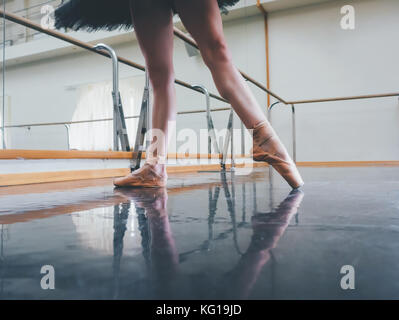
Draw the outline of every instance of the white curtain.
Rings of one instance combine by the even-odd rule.
[[[76,121],[102,119],[113,118],[112,85],[111,81],[80,86],[79,91],[77,105],[73,115],[72,121]],[[113,121],[102,121],[98,122],[76,124],[72,124],[70,128],[70,150],[112,150],[113,146]],[[144,76],[120,80],[120,90],[125,117],[139,115],[144,87]],[[138,122],[138,119],[126,119],[130,145],[133,146]]]

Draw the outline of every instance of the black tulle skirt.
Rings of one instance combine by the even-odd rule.
[[[128,29],[132,29],[132,21],[131,21],[129,0],[70,0],[55,10],[55,26],[57,29],[68,28],[75,30],[83,30],[90,31],[103,30]],[[237,3],[240,0],[217,0],[221,10],[226,11],[226,8]]]

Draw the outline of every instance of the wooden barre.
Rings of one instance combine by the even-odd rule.
[[[344,97],[328,98],[322,99],[306,100],[292,101],[286,103],[289,105],[295,104],[293,105],[299,104],[313,103],[324,102],[343,101],[348,100],[369,99],[376,98],[391,97],[398,96],[399,98],[399,93],[388,93],[384,94],[374,94],[368,95],[354,96]]]
[[[81,120],[74,121],[60,122],[40,123],[24,124],[10,125],[6,125],[5,128],[22,128],[29,127],[48,126],[67,125],[78,124],[89,123],[102,122],[111,121],[114,119],[112,118],[103,118],[103,119]],[[193,114],[198,113],[205,113],[208,111],[200,109],[198,110],[193,110],[187,111],[177,112],[177,115]],[[230,109],[232,108],[229,107],[225,108],[218,108],[210,109],[211,112],[216,112],[232,110]],[[125,119],[135,119],[139,118],[139,116],[126,116]],[[2,128],[1,125],[0,128]]]
[[[284,99],[283,99],[268,89],[263,85],[257,81],[255,80],[245,73],[243,71],[239,70],[239,71],[244,78],[259,88],[272,96],[281,102],[285,104],[287,104]],[[175,27],[174,28],[174,34],[179,38],[185,42],[198,49],[199,49],[198,45],[197,44],[193,39],[189,37],[180,30]]]
[[[3,17],[8,20],[32,29],[67,42],[79,47],[101,55],[110,58],[110,55],[106,51],[94,49],[94,46],[64,34],[58,31],[43,28],[38,24],[31,21],[27,19],[8,12],[4,12],[1,8],[0,10],[0,17]],[[144,71],[146,70],[144,66],[129,60],[118,56],[118,61],[124,64],[140,70]],[[186,82],[177,79],[176,78],[174,82],[189,89],[202,93],[200,90],[192,88],[192,85]],[[229,102],[223,98],[212,93],[210,93],[210,97],[226,103]]]
[[[3,150],[0,150],[0,160],[27,159],[34,159],[38,160],[43,159],[131,159],[136,154],[135,152],[115,151],[92,151],[70,150],[38,150],[7,149]],[[194,153],[190,154],[176,153],[168,153],[168,159],[221,159],[222,156],[218,154],[200,154]],[[250,155],[245,155],[243,156],[238,154],[234,157],[238,159],[245,158],[250,158]],[[144,151],[142,155],[144,159],[146,155]],[[227,158],[231,158],[230,154]]]
[[[82,48],[101,55],[110,58],[108,52],[104,51],[95,50],[93,46],[77,39],[64,34],[60,32],[43,28],[40,25],[29,20],[11,13],[6,12],[0,9],[0,17],[3,17],[8,20],[43,33],[67,42]],[[286,101],[246,74],[240,71],[243,77],[249,81],[281,102],[287,105],[326,102],[351,100],[366,99],[388,97],[399,96],[399,93],[376,94],[368,95],[343,97],[319,99],[308,100]],[[174,33],[177,37],[198,49],[196,42],[174,26]],[[146,70],[144,66],[124,58],[118,56],[118,61],[124,64],[135,68],[144,71]],[[175,83],[203,94],[203,92],[198,89],[194,89],[189,83],[176,79],[175,78]],[[210,92],[210,97],[226,103],[229,102],[225,99]]]

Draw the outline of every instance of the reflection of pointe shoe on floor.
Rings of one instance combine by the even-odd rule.
[[[274,248],[290,222],[292,216],[296,214],[301,203],[304,197],[304,193],[299,190],[293,190],[279,206],[271,212],[265,213],[255,213],[251,220],[252,220],[252,225],[254,232],[252,240],[253,248],[262,250],[267,249]]]
[[[265,213],[258,212],[254,214],[252,218],[252,222],[253,228],[265,226],[269,224],[286,224],[297,211],[301,204],[304,197],[304,193],[298,189],[296,189],[291,191],[287,197],[275,208],[271,212]]]
[[[156,199],[163,198],[167,197],[167,192],[166,188],[160,187],[162,188],[148,188],[142,187],[144,188],[118,188],[114,189],[114,194],[120,196],[124,197],[127,199],[134,201],[139,201],[149,203],[154,202]]]
[[[298,188],[304,185],[304,183],[295,164],[290,157],[287,151],[274,130],[268,122],[269,121],[264,121],[256,126],[253,130],[253,157],[254,161],[260,161],[269,163],[288,183],[294,189]]]
[[[113,184],[117,187],[165,187],[167,182],[167,176],[166,171],[164,165],[152,165],[146,162],[141,168],[124,177],[115,179]]]
[[[118,188],[114,190],[114,194],[124,197],[129,200],[134,201],[137,206],[141,208],[146,208],[161,209],[166,206],[166,204],[168,197],[166,188],[161,187],[159,188]]]
[[[301,204],[305,194],[304,193],[303,191],[296,189],[294,190],[292,190],[284,201],[280,204],[279,209],[285,211],[290,209],[297,210],[300,205]]]

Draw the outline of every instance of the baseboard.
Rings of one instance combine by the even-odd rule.
[[[73,150],[67,151],[59,150],[21,150],[17,149],[13,150],[0,150],[0,159],[3,160],[26,159],[26,160],[57,159],[132,159],[132,152],[105,151],[83,151]]]
[[[122,168],[120,169],[111,169],[89,170],[58,171],[54,172],[38,172],[10,174],[4,174],[0,175],[0,187],[46,183],[59,182],[64,182],[81,180],[98,179],[126,176],[131,171],[127,168]],[[205,164],[203,165],[171,166],[167,168],[168,174],[179,173],[184,173],[195,172],[203,170],[220,170],[220,164]],[[252,167],[258,167],[267,166],[267,163],[254,163]],[[239,164],[235,167],[240,168],[244,167],[244,164]],[[227,163],[226,168],[230,169],[231,165]]]
[[[130,169],[124,168],[122,169],[112,169],[90,170],[59,171],[55,172],[35,172],[29,173],[7,174],[0,175],[0,186],[9,186],[24,185],[41,183],[60,182],[79,180],[97,179],[104,178],[108,178],[122,176],[127,175]]]
[[[0,175],[0,185],[1,187],[57,182],[62,182],[118,177],[123,176],[129,173],[129,168],[119,168],[117,169],[81,170],[46,172],[40,172],[4,174]],[[337,161],[333,162],[299,162],[296,164],[300,167],[344,167],[391,166],[399,166],[399,161]],[[216,170],[220,169],[220,164],[203,164],[202,165],[170,166],[166,169],[169,174],[178,173],[186,173],[195,172],[203,170]],[[253,167],[260,167],[267,166],[267,163],[252,163]],[[225,166],[229,169],[232,165],[228,164]],[[237,166],[237,168],[245,166],[242,164]]]

